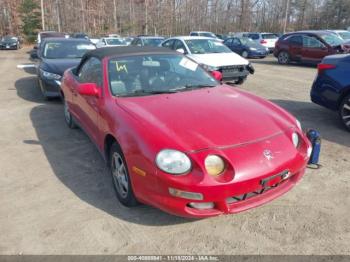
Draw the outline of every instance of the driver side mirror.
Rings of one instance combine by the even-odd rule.
[[[79,83],[77,90],[80,95],[95,97],[99,97],[100,95],[100,88],[94,83],[81,83],[80,85]]]
[[[184,54],[186,54],[185,50],[182,48],[176,49],[177,52]]]
[[[223,77],[222,73],[219,71],[212,71],[210,72],[213,77],[217,80],[221,82]]]

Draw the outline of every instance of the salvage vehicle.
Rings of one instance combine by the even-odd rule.
[[[242,84],[250,73],[254,73],[254,67],[245,59],[233,52],[226,46],[219,41],[211,38],[205,37],[184,36],[182,37],[177,37],[169,38],[160,45],[182,53],[203,66],[209,71],[220,71],[223,76],[223,81],[238,84]]]
[[[137,46],[159,46],[165,38],[164,37],[154,36],[145,36],[139,35],[141,36],[136,37],[131,41],[130,45]]]
[[[277,105],[239,89],[220,83],[221,74],[218,72],[211,74],[191,59],[179,53],[166,48],[142,47],[132,47],[128,46],[99,49],[86,53],[78,66],[65,72],[61,88],[64,105],[64,114],[67,125],[71,128],[79,126],[87,133],[106,161],[110,169],[117,197],[124,206],[132,207],[141,202],[179,216],[201,218],[238,212],[264,204],[287,192],[303,177],[311,151],[310,143],[304,134],[298,121],[291,115]]]
[[[346,30],[326,30],[333,33],[337,35],[337,36],[345,41],[350,41],[350,32]]]
[[[103,37],[97,42],[96,46],[97,48],[106,47],[119,46],[123,46],[127,45],[125,41],[123,39],[114,37]]]
[[[47,99],[60,96],[60,89],[61,79],[65,70],[71,67],[78,65],[83,55],[88,51],[96,48],[89,40],[76,38],[64,39],[66,38],[46,38],[41,44],[39,49],[34,53],[32,54],[32,58],[36,58],[39,59],[39,63],[37,67],[37,75],[40,89],[43,95]]]
[[[318,66],[318,74],[312,85],[311,94],[311,100],[315,103],[332,110],[339,112],[340,119],[346,128],[350,131],[350,77],[349,79],[350,71],[350,55],[346,54],[342,54],[338,55],[326,56]]]
[[[0,41],[0,49],[5,50],[16,50],[21,48],[20,41],[18,37],[10,36],[4,36],[6,37],[2,37]]]
[[[225,40],[224,44],[228,47],[234,52],[240,55],[245,58],[265,58],[269,53],[269,49],[258,43],[254,41],[249,38],[243,37],[232,37]]]
[[[304,31],[289,33],[282,36],[276,43],[276,47],[274,51],[274,55],[278,60],[279,64],[288,64],[291,62],[297,62],[311,64],[315,64],[320,63],[325,56],[334,54],[343,53],[348,51],[343,45],[344,41],[338,37],[334,33],[327,31]]]

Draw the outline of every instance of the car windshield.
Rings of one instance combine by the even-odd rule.
[[[115,38],[108,38],[106,39],[105,39],[108,45],[125,45],[125,42],[119,39]]]
[[[233,52],[230,49],[220,42],[216,40],[206,39],[193,39],[189,40],[185,40],[186,43],[192,54],[197,54],[216,53],[229,53]]]
[[[345,40],[350,40],[350,32],[339,32],[338,34]]]
[[[216,38],[216,35],[212,33],[208,32],[201,32],[197,34],[200,36],[213,38]]]
[[[328,45],[333,46],[337,46],[342,45],[344,41],[340,38],[334,34],[333,33],[329,33],[327,34],[321,34],[320,36]]]
[[[164,39],[162,38],[144,38],[143,41],[144,45],[147,46],[159,46],[160,44]]]
[[[74,58],[81,58],[87,51],[95,49],[94,45],[87,42],[74,42],[68,41],[70,42],[50,42],[46,43],[43,49],[43,57],[49,59]]]
[[[241,38],[239,38],[243,46],[244,45],[250,47],[259,47],[262,46],[256,43],[256,42],[249,38],[245,37]]]
[[[13,37],[3,37],[2,40],[3,42],[12,43],[16,43],[17,42],[17,38]]]
[[[151,95],[165,93],[173,93],[192,90],[197,88],[212,87],[217,86],[218,82],[208,73],[196,63],[188,58],[181,55],[170,54],[156,54],[152,55],[134,56],[119,58],[111,58],[109,61],[109,80],[111,93],[115,96],[138,96]]]
[[[265,39],[277,39],[278,37],[278,35],[274,34],[262,34],[262,38]]]

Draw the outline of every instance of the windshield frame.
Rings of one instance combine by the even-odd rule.
[[[221,83],[212,76],[212,75],[199,64],[192,59],[186,56],[179,54],[152,53],[148,54],[143,54],[145,55],[137,54],[127,54],[115,56],[108,57],[107,62],[107,71],[108,87],[110,95],[115,98],[126,98],[144,96],[150,96],[158,94],[171,94],[186,91],[190,91],[192,90],[206,87],[209,88],[217,87]],[[117,61],[123,59],[131,58],[136,57],[144,57],[147,56],[155,56],[162,57],[160,56],[168,57],[166,56],[182,57],[182,59],[186,59],[196,64],[199,69],[212,81],[212,85],[200,85],[199,84],[197,88],[196,85],[188,86],[179,86],[176,88],[170,88],[161,93],[156,91],[162,91],[164,90],[153,90],[152,89],[153,93],[148,91],[152,90],[144,90],[146,92],[140,92],[130,93],[123,95],[119,95],[115,94],[112,90],[110,70],[111,65],[111,61]]]

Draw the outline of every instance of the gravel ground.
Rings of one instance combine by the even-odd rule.
[[[119,204],[116,200],[110,176],[98,151],[81,130],[69,130],[64,123],[61,101],[44,101],[39,92],[35,75],[29,70],[16,69],[17,64],[28,63],[28,48],[17,51],[0,51],[0,58],[0,149],[0,254],[285,254],[350,254],[350,200],[349,196],[350,188],[350,134],[343,129],[336,114],[311,103],[309,97],[309,90],[316,73],[316,68],[296,65],[279,66],[273,57],[252,61],[256,69],[256,74],[252,76],[240,87],[270,100],[287,109],[299,118],[305,128],[310,127],[318,129],[323,137],[321,161],[323,167],[319,170],[308,170],[301,182],[291,191],[271,203],[239,214],[216,217],[202,220],[188,220],[169,215],[148,206],[127,209]]]

